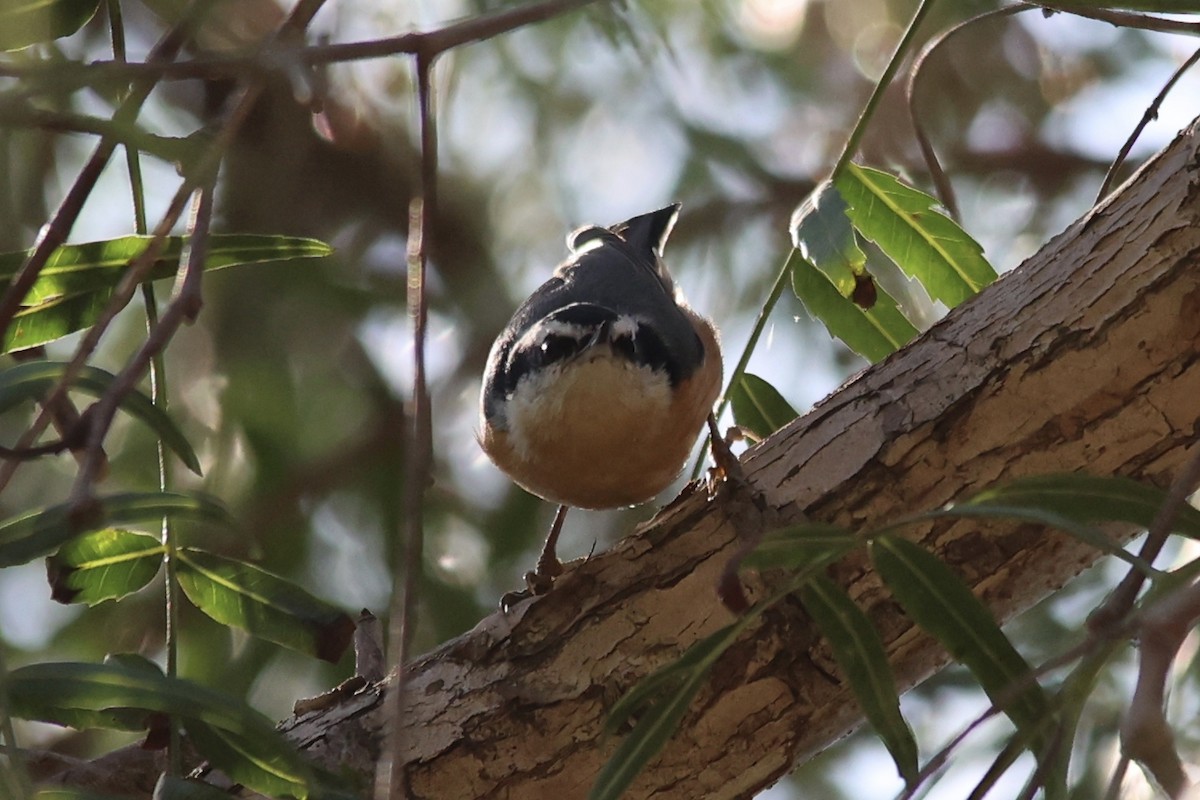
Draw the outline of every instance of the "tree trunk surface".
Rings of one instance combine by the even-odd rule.
[[[568,800],[584,798],[621,737],[602,732],[613,703],[649,673],[676,660],[690,645],[733,620],[713,591],[720,572],[748,535],[802,519],[869,529],[1022,476],[1072,471],[1126,476],[1165,487],[1194,445],[1200,401],[1200,134],[1196,122],[1109,198],[1016,269],[952,312],[915,342],[858,375],[806,414],[746,453],[742,460],[751,484],[767,499],[768,509],[690,489],[606,553],[570,565],[551,593],[498,614],[407,666],[401,744],[410,798],[496,798]],[[753,795],[863,722],[860,711],[825,645],[797,603],[784,602],[721,657],[671,742],[635,781],[628,798],[741,798]],[[911,533],[963,576],[1002,622],[1033,605],[1097,560],[1100,553],[1070,537],[1036,526],[943,521],[911,528]],[[375,685],[330,707],[286,722],[287,731],[319,764],[371,774],[382,747],[382,686]],[[833,572],[876,623],[903,690],[945,665],[948,655],[905,619],[858,552]],[[762,581],[751,574],[745,581],[751,594],[762,593]]]

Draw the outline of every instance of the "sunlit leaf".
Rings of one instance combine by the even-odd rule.
[[[111,527],[72,538],[53,555],[47,558],[47,571],[53,599],[62,603],[82,603],[93,605],[109,599],[118,599],[141,589],[157,574],[162,560],[163,547],[155,536]]]
[[[981,247],[955,222],[935,208],[937,200],[903,183],[893,176],[881,171],[851,164],[837,179],[836,185],[849,208],[847,212],[855,227],[862,235],[874,242],[908,275],[922,284],[931,297],[953,308],[995,280],[997,274],[984,257]]]
[[[59,380],[68,365],[64,363],[38,360],[17,364],[0,372],[0,413],[7,411],[22,401],[42,400]],[[130,392],[122,399],[120,407],[150,427],[164,445],[177,454],[187,467],[196,474],[201,474],[199,460],[187,439],[168,414],[143,393],[135,390]],[[111,373],[95,367],[83,366],[72,384],[72,388],[94,397],[100,397],[111,385],[115,378]]]
[[[880,361],[916,337],[919,331],[901,312],[894,298],[880,287],[877,287],[875,302],[870,308],[864,309],[847,297],[843,296],[824,274],[801,256],[798,251],[793,251],[788,262],[794,291],[810,315],[824,324],[832,336],[841,340],[852,350],[872,362]]]
[[[85,516],[72,520],[70,504],[66,503],[46,508],[33,510],[0,523],[0,567],[24,563],[53,552],[75,536],[105,528],[160,520],[165,516],[175,520],[197,520],[232,525],[232,520],[223,506],[214,499],[198,494],[163,492],[119,494],[98,498]]]
[[[331,662],[338,661],[353,637],[355,625],[348,615],[283,578],[246,563],[190,548],[181,551],[178,572],[179,583],[190,600],[202,611],[223,624],[239,627],[258,637]]]
[[[15,50],[70,35],[80,29],[95,13],[99,5],[99,0],[5,0],[0,6],[0,50]]]
[[[907,614],[924,630],[936,638],[955,659],[967,667],[984,690],[1036,747],[1043,737],[1036,734],[1049,711],[1049,705],[1040,685],[1030,679],[1031,669],[998,626],[989,611],[950,567],[916,543],[895,536],[880,536],[870,544],[870,555],[876,570]]]
[[[257,791],[271,795],[289,794],[300,799],[308,796],[310,770],[298,753],[276,732],[271,722],[240,700],[189,682],[115,664],[61,663],[40,663],[13,670],[6,681],[14,716],[60,724],[64,719],[77,718],[84,712],[100,713],[114,709],[121,713],[164,714],[182,721],[201,753],[223,771]]]
[[[61,246],[50,256],[37,281],[23,300],[24,308],[16,315],[3,343],[3,353],[42,344],[93,324],[128,266],[150,243],[152,237],[130,236],[111,240]],[[205,263],[206,271],[239,265],[328,256],[333,250],[321,241],[298,237],[239,234],[215,234],[209,237]],[[164,249],[149,271],[148,281],[175,275],[186,238],[175,236],[166,240]],[[0,254],[0,281],[8,283],[29,256],[28,250]]]
[[[770,383],[752,373],[744,373],[733,386],[731,392],[731,403],[735,420],[738,425],[746,429],[759,439],[763,439],[780,429],[797,416],[796,412],[777,390]]]
[[[911,785],[919,771],[917,744],[910,728],[901,713],[895,679],[882,640],[867,616],[846,594],[840,587],[824,576],[818,575],[811,579],[800,591],[802,603],[831,646],[836,662],[846,677],[868,720],[889,751],[900,775]]]
[[[843,297],[850,298],[854,290],[857,277],[865,273],[867,257],[859,246],[856,233],[847,214],[848,207],[838,191],[830,182],[825,181],[810,193],[792,215],[790,230],[793,245],[804,259],[822,273]]]

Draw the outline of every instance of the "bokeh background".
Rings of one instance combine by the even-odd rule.
[[[429,352],[434,414],[435,480],[427,495],[426,555],[417,651],[426,651],[484,617],[532,564],[553,509],[513,486],[483,458],[475,439],[479,377],[490,342],[519,302],[565,257],[565,235],[583,223],[609,224],[678,199],[684,207],[666,256],[685,295],[722,330],[727,364],[734,363],[789,245],[787,222],[793,209],[831,167],[916,4],[894,0],[662,0],[592,8],[452,52],[436,64],[440,202],[431,264]],[[213,493],[234,508],[242,534],[183,530],[212,549],[253,559],[342,607],[387,612],[402,515],[402,405],[411,390],[411,326],[405,307],[407,212],[419,171],[412,64],[401,56],[332,67],[321,117],[297,102],[298,86],[278,79],[259,104],[220,173],[217,230],[315,236],[336,245],[337,255],[323,262],[249,266],[206,276],[201,320],[177,336],[167,354],[170,406],[202,456],[203,480],[174,465],[172,483]],[[1030,12],[967,28],[928,61],[916,105],[958,192],[964,224],[1000,271],[1012,268],[1089,207],[1112,159],[1160,87],[1195,48],[1195,39],[1128,29],[1061,14]],[[97,659],[114,650],[162,656],[161,585],[90,610],[56,605],[37,564],[0,571],[0,635],[9,667],[42,660]],[[293,699],[319,692],[349,674],[352,664],[324,665],[229,631],[191,610],[184,615],[182,674],[245,696],[272,717],[287,717]],[[11,127],[0,112],[0,250],[27,248],[91,149],[90,138]],[[865,365],[809,319],[796,299],[785,294],[750,365],[802,411]],[[881,746],[862,733],[839,745],[763,796],[885,798],[902,788]],[[321,11],[312,31],[338,43],[393,35],[510,5],[452,0],[395,3],[337,0]],[[1011,627],[1029,659],[1036,662],[1079,637],[1079,621],[1117,571],[1103,565]],[[988,705],[963,674],[951,669],[904,700],[926,756]],[[930,187],[913,135],[901,82],[887,93],[862,146],[860,160]],[[140,121],[161,136],[185,136],[217,120],[229,86],[180,80],[158,86]],[[1128,676],[1111,675],[1078,740],[1095,775],[1082,777],[1081,797],[1099,796],[1116,748],[1113,734]],[[73,242],[107,238],[133,231],[124,160],[115,158],[71,235]],[[211,50],[251,45],[282,17],[272,0],[225,0],[201,42]],[[106,490],[157,486],[154,444],[144,430],[120,421],[106,443],[113,464]],[[64,457],[25,466],[0,500],[4,517],[65,498],[75,465]],[[560,553],[569,558],[604,548],[654,508],[570,514]],[[1133,167],[1200,113],[1200,76],[1186,75],[1132,151]],[[964,797],[1008,729],[1002,721],[980,729],[932,797]],[[110,57],[104,13],[73,38],[4,58],[90,60]],[[132,58],[141,58],[163,29],[161,4],[124,2]],[[118,369],[144,332],[142,310],[129,308],[94,363]],[[174,166],[145,158],[152,220],[178,185]],[[109,97],[86,90],[36,98],[45,107],[109,115]],[[114,741],[29,727],[24,734],[84,755]],[[940,3],[924,29],[931,34],[995,4]],[[29,416],[0,417],[0,441],[15,441]],[[1194,719],[1196,693],[1179,693],[1172,714]],[[944,311],[913,292],[909,299],[928,322]],[[51,357],[69,357],[73,341],[52,344]],[[0,97],[22,87],[0,80]]]

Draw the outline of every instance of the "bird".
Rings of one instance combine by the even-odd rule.
[[[678,202],[608,227],[588,225],[568,235],[569,257],[517,309],[490,349],[482,381],[479,441],[485,453],[512,480],[531,493],[559,506],[536,568],[525,576],[529,594],[546,594],[563,568],[555,550],[567,508],[604,509],[635,505],[653,499],[679,475],[706,420],[714,427],[711,414],[722,384],[722,359],[717,328],[686,303],[661,256],[680,210]]]

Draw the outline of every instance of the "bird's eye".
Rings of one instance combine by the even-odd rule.
[[[548,335],[542,341],[539,348],[539,361],[543,366],[568,358],[581,350],[583,343],[579,337],[559,335]]]

